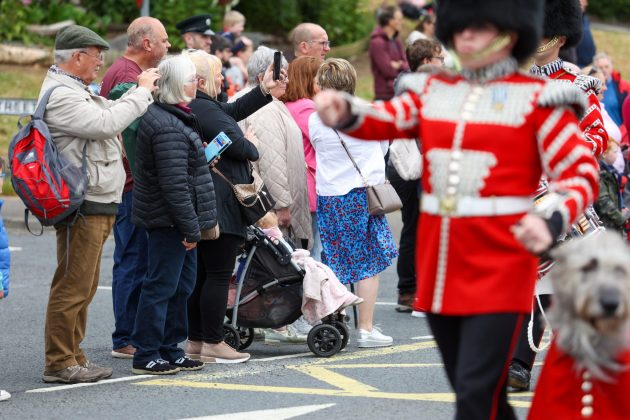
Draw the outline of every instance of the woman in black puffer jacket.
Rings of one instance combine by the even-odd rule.
[[[148,229],[148,274],[142,286],[132,340],[136,350],[133,360],[133,374],[173,374],[183,370],[197,370],[203,368],[203,363],[188,358],[178,344],[187,337],[187,301],[195,286],[197,255],[196,245],[217,223],[214,185],[206,163],[198,122],[187,105],[195,95],[197,81],[195,67],[189,59],[180,56],[167,59],[159,65],[160,77],[155,97],[156,102],[150,106],[140,123],[137,135],[133,201],[133,223]]]
[[[245,238],[247,223],[242,217],[240,207],[228,183],[217,174],[212,173],[217,199],[217,215],[221,233],[218,240],[199,242],[197,282],[188,306],[189,331],[186,352],[189,357],[197,358],[206,363],[239,363],[249,360],[249,354],[237,352],[223,341],[223,322],[226,311],[229,280],[232,274],[239,249]],[[244,119],[273,100],[268,91],[278,84],[272,80],[271,66],[267,71],[260,89],[255,89],[234,103],[221,103],[216,100],[223,79],[220,59],[201,51],[194,51],[187,54],[195,64],[199,81],[197,95],[190,105],[200,121],[205,141],[209,142],[222,131],[231,139],[232,143],[223,153],[215,167],[234,184],[245,184],[253,182],[249,161],[257,161],[259,155],[254,143],[257,139],[243,134],[236,121]]]

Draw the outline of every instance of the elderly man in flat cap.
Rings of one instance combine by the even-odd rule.
[[[112,227],[122,195],[125,178],[121,153],[121,144],[116,135],[144,113],[153,100],[151,93],[155,88],[153,83],[159,76],[155,68],[145,70],[138,76],[138,87],[118,101],[110,101],[92,94],[88,87],[97,77],[98,72],[103,65],[103,51],[109,48],[108,43],[95,33],[84,27],[73,25],[58,33],[55,43],[55,64],[49,69],[40,93],[40,99],[54,86],[47,103],[44,118],[59,152],[69,163],[81,167],[85,155],[86,160],[85,169],[88,175],[88,187],[85,200],[77,214],[55,225],[57,241],[57,267],[52,281],[46,317],[45,338],[45,361],[44,382],[76,383],[97,381],[112,376],[112,369],[100,367],[90,362],[80,346],[85,335],[88,307],[97,289],[102,249]]]
[[[211,36],[216,34],[210,29],[211,19],[211,15],[207,14],[203,14],[190,17],[176,24],[176,28],[180,31],[183,40],[187,48],[192,49],[199,49],[210,53],[212,42]]]

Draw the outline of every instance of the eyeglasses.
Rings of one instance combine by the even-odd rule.
[[[442,63],[446,62],[445,61],[445,57],[441,56],[433,56],[432,59],[436,59],[440,61]]]
[[[322,48],[330,48],[331,44],[331,42],[329,41],[319,41],[311,40],[309,41],[305,41],[308,43],[316,43],[322,46]]]
[[[79,51],[80,54],[84,54],[96,59],[102,62],[104,61],[104,55],[101,51],[98,55],[94,55],[82,50],[83,51]]]
[[[198,83],[199,77],[196,75],[195,75],[186,80],[186,83],[195,84],[193,83]]]

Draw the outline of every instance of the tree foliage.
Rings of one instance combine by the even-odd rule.
[[[240,0],[235,8],[243,13],[247,19],[246,30],[258,30],[286,37],[289,31],[300,22],[311,22],[318,23],[326,29],[332,42],[336,44],[341,44],[354,41],[367,35],[374,24],[373,18],[366,8],[367,0]],[[111,23],[127,24],[140,15],[135,0],[82,0],[78,1],[56,0],[0,0],[0,41],[20,41],[26,43],[35,43],[52,44],[54,37],[43,37],[32,34],[25,28],[31,24],[49,24],[69,19],[73,20],[78,24],[89,27],[99,33],[105,34]],[[209,13],[213,16],[212,28],[216,31],[222,30],[222,16],[224,10],[219,0],[151,0],[151,15],[161,20],[169,33],[171,43],[176,47],[183,47],[175,24],[185,18],[196,14]]]
[[[596,16],[602,19],[607,20],[630,22],[630,2],[627,0],[598,0],[588,2],[588,13]]]

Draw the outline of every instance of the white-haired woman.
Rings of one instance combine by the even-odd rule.
[[[240,205],[233,193],[231,186],[220,176],[213,172],[212,176],[216,190],[218,221],[221,233],[218,239],[200,242],[196,285],[188,306],[189,331],[186,352],[192,358],[197,358],[206,363],[238,363],[248,361],[250,354],[238,352],[223,341],[223,324],[227,303],[229,281],[239,249],[246,236],[247,223],[240,212]],[[222,103],[216,99],[221,90],[223,78],[221,73],[222,65],[217,57],[198,50],[186,53],[195,64],[198,81],[196,97],[190,104],[193,111],[199,118],[202,137],[208,142],[223,131],[233,142],[223,153],[215,167],[233,184],[247,184],[252,182],[250,161],[258,160],[259,155],[255,145],[255,136],[244,134],[236,122],[247,117],[271,101],[270,90],[280,83],[273,80],[272,66],[268,66],[263,85],[234,103]]]
[[[304,164],[304,152],[301,131],[283,102],[275,98],[281,97],[286,91],[286,84],[280,84],[270,92],[275,100],[268,106],[261,109],[247,118],[239,122],[239,126],[244,130],[251,128],[260,141],[258,148],[260,157],[256,164],[258,171],[276,202],[275,210],[284,233],[296,240],[298,246],[308,249],[313,241],[306,180],[306,168]],[[274,50],[261,45],[250,58],[248,65],[248,72],[251,76],[245,89],[230,99],[234,100],[259,87],[267,68],[273,61]],[[286,70],[289,65],[283,57],[282,68]]]
[[[188,58],[177,56],[163,61],[158,68],[161,77],[154,97],[156,102],[150,106],[138,126],[134,183],[133,210],[133,222],[148,231],[148,274],[142,286],[132,340],[136,350],[133,360],[133,374],[174,374],[182,370],[200,370],[204,363],[188,358],[178,344],[187,338],[187,301],[195,285],[196,261],[196,246],[205,231],[213,228],[217,223],[214,187],[206,162],[198,120],[187,105],[195,96],[197,85],[196,69]]]

